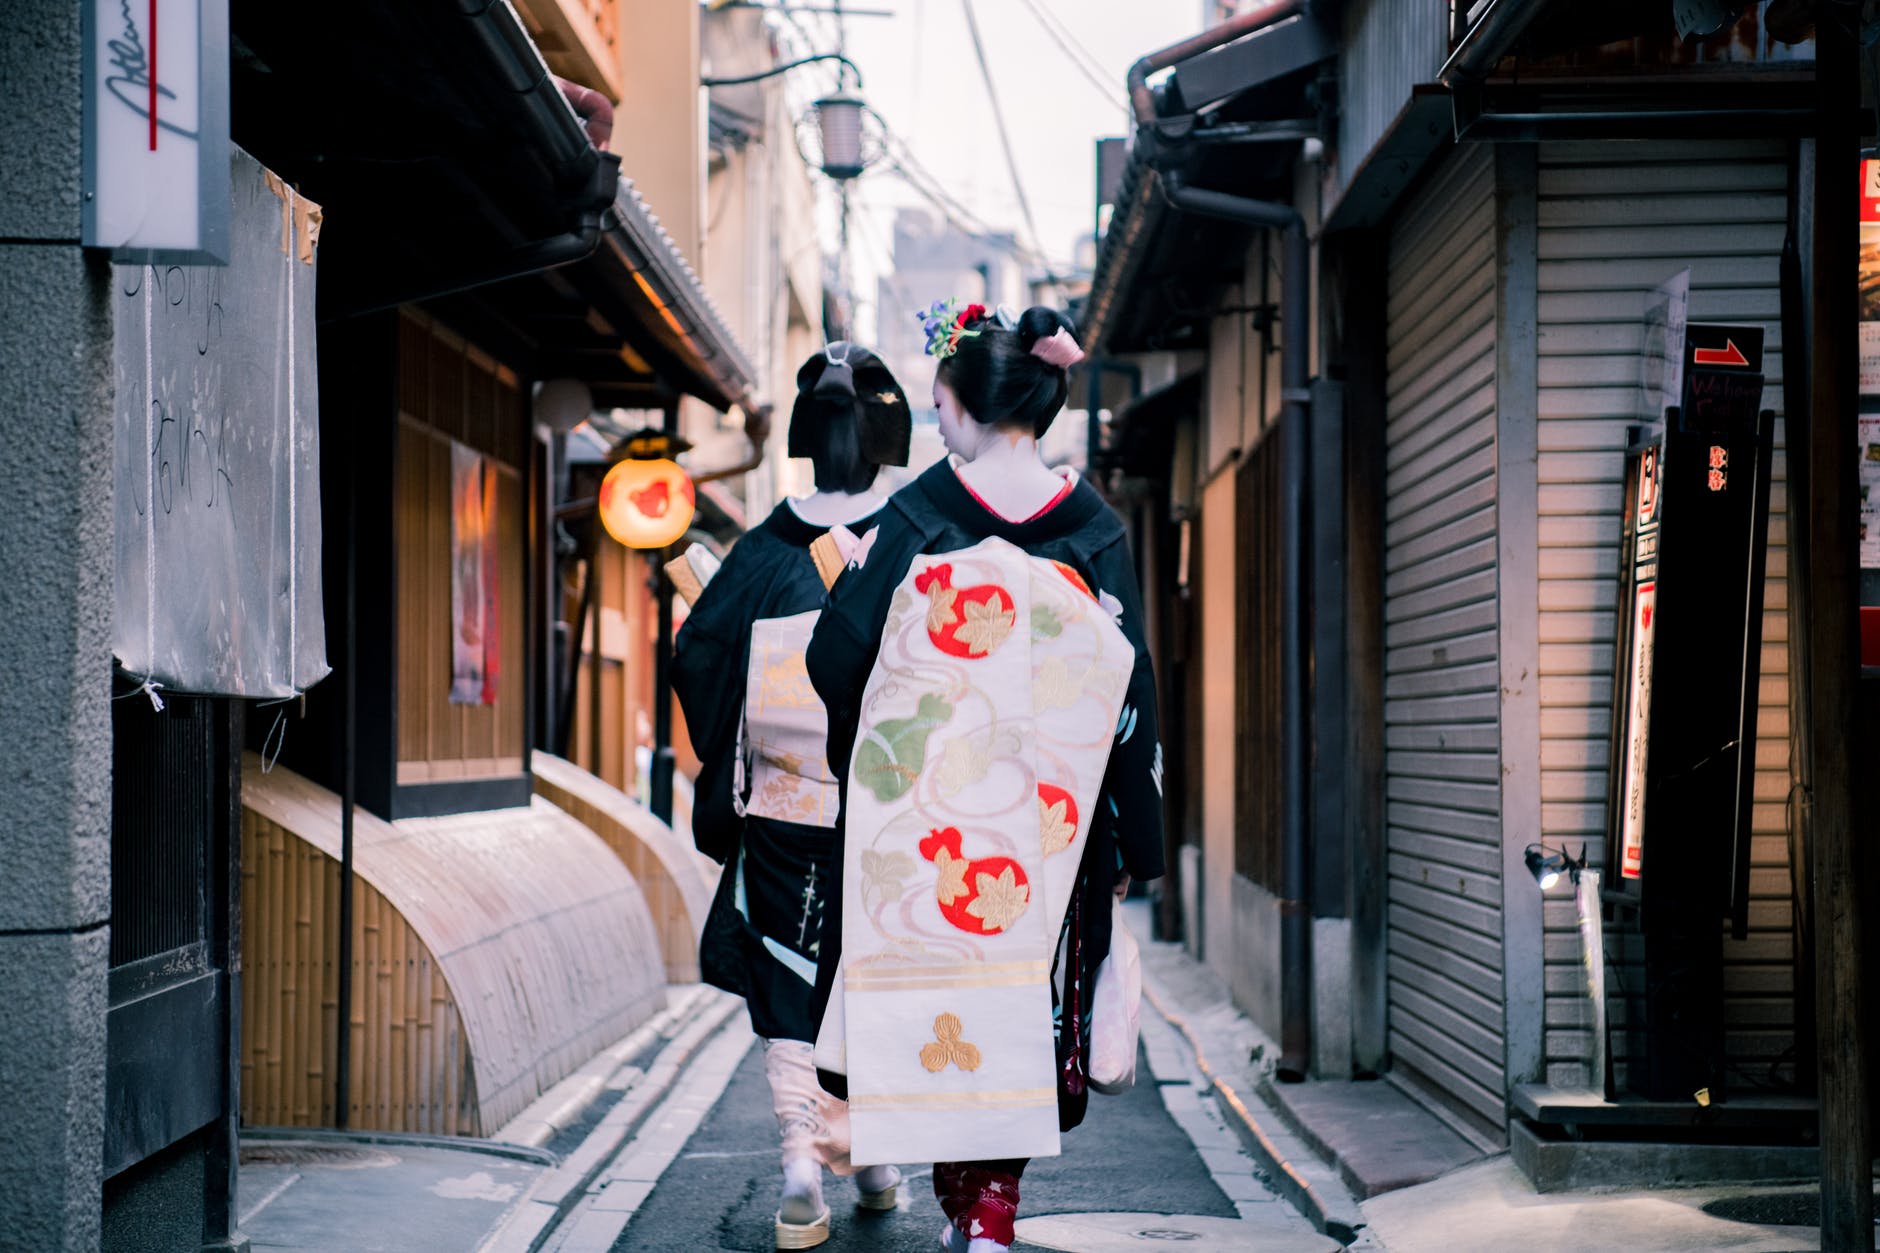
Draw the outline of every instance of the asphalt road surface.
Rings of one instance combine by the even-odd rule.
[[[773,1248],[773,1218],[782,1192],[777,1133],[759,1047],[746,1055],[718,1104],[664,1175],[613,1248],[618,1251],[690,1253],[769,1253]],[[1137,1087],[1116,1098],[1093,1094],[1085,1125],[1065,1136],[1062,1157],[1036,1160],[1024,1172],[1019,1216],[1100,1212],[1183,1214],[1235,1219],[1239,1212],[1218,1184],[1192,1141],[1168,1114],[1145,1060],[1139,1064]],[[905,1166],[900,1209],[882,1214],[857,1209],[854,1182],[826,1175],[825,1197],[832,1211],[832,1239],[820,1247],[832,1253],[934,1253],[943,1217],[932,1194],[928,1165]]]

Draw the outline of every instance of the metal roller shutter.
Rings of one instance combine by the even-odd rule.
[[[1736,141],[1719,143],[1545,144],[1539,148],[1539,552],[1543,839],[1576,849],[1585,841],[1595,864],[1602,864],[1624,428],[1642,419],[1639,383],[1643,308],[1651,290],[1687,266],[1691,269],[1691,319],[1759,323],[1766,327],[1766,406],[1782,408],[1778,268],[1785,225],[1786,155],[1780,144]],[[1727,1047],[1740,1081],[1759,1082],[1794,1039],[1790,882],[1785,826],[1788,774],[1786,524],[1782,422],[1778,417],[1761,665],[1750,937],[1724,943]],[[1550,898],[1545,907],[1546,1052],[1550,1082],[1567,1087],[1585,1083],[1589,1048],[1572,901]]]
[[[1500,899],[1499,680],[1497,641],[1495,211],[1493,149],[1481,145],[1457,153],[1399,213],[1391,237],[1388,281],[1385,572],[1385,712],[1388,867],[1388,1043],[1394,1060],[1492,1135],[1501,1135],[1505,1117]]]

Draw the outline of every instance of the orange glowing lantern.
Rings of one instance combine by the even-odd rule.
[[[670,458],[626,458],[610,468],[604,478],[598,493],[598,513],[608,533],[623,546],[638,549],[661,549],[678,541],[689,527],[695,512],[695,489],[688,475]]]

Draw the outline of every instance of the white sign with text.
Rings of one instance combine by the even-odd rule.
[[[229,142],[227,0],[87,0],[86,163],[83,243],[112,250],[119,261],[222,263],[227,257]]]

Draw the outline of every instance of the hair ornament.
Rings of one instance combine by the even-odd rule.
[[[1018,314],[1010,305],[1000,304],[995,311],[994,317],[1001,329],[1008,331],[1016,331],[1018,326]]]
[[[970,323],[986,318],[987,312],[984,305],[974,303],[958,310],[956,299],[935,300],[927,309],[916,313],[927,336],[926,354],[943,360],[956,353],[960,340],[980,335],[979,329],[968,329]]]
[[[1039,338],[1031,347],[1031,354],[1057,368],[1067,370],[1085,359],[1085,354],[1068,330],[1060,326],[1051,336]]]

